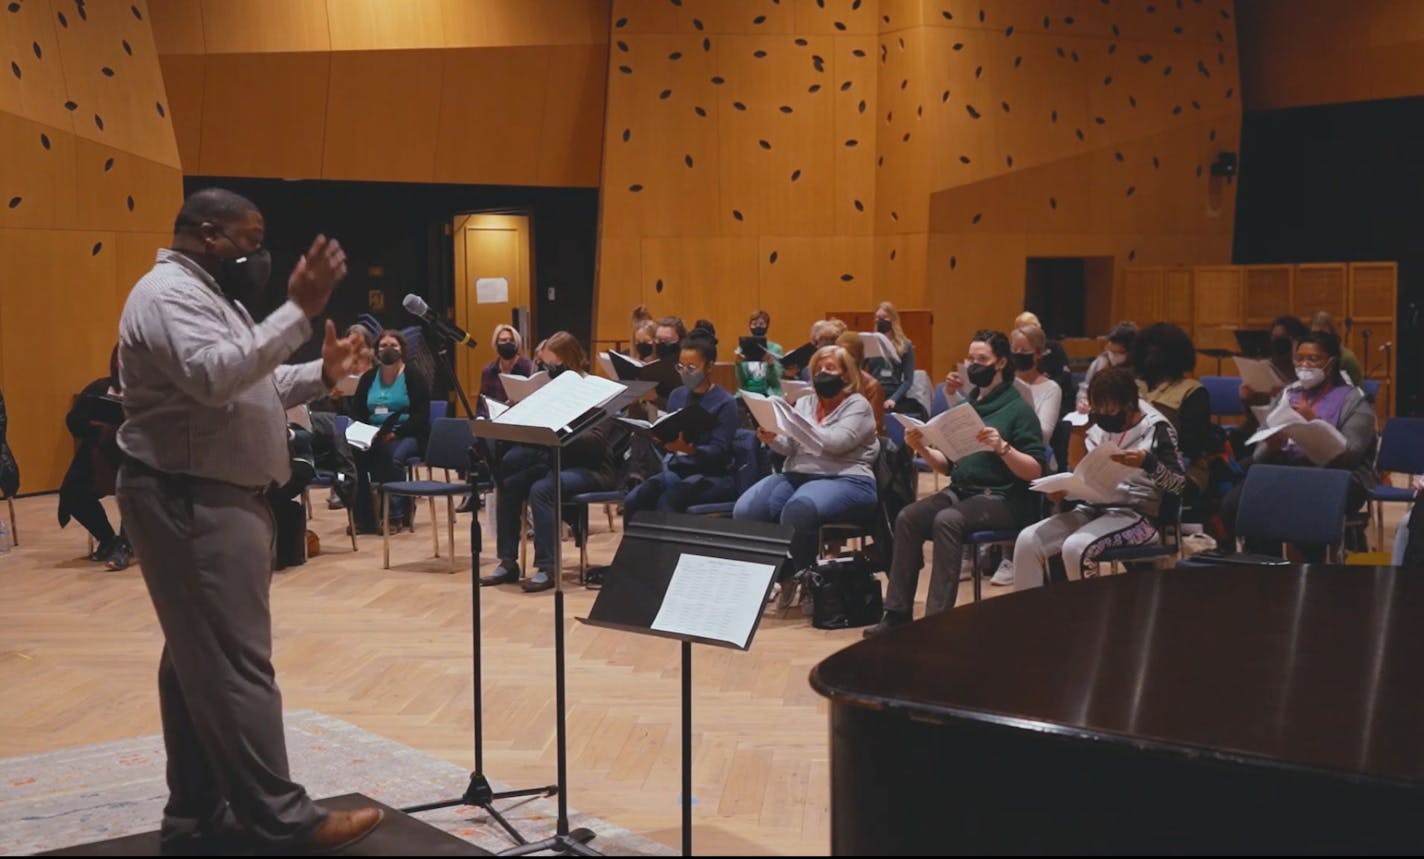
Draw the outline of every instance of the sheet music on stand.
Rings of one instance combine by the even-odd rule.
[[[581,376],[571,371],[560,374],[492,420],[497,423],[541,428],[557,432],[567,428],[580,416],[609,402],[626,391],[625,385],[594,375]]]

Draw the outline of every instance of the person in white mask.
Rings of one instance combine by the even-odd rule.
[[[1363,390],[1347,381],[1341,373],[1341,346],[1337,336],[1324,332],[1305,335],[1294,348],[1294,369],[1297,380],[1273,398],[1269,408],[1273,413],[1285,398],[1294,410],[1307,420],[1323,420],[1336,427],[1346,439],[1347,449],[1333,460],[1319,467],[1346,469],[1353,473],[1346,508],[1348,514],[1360,511],[1366,502],[1369,489],[1378,481],[1373,466],[1378,439],[1374,409]],[[1279,433],[1257,444],[1244,464],[1248,469],[1257,464],[1316,467],[1296,443]],[[1234,524],[1243,482],[1228,495],[1223,504],[1222,517],[1228,529]],[[1326,546],[1312,544],[1297,547],[1306,562],[1323,562]],[[1280,556],[1280,547],[1248,541],[1246,551]]]
[[[1114,326],[1105,337],[1106,343],[1105,349],[1089,366],[1077,393],[1077,411],[1085,413],[1089,412],[1088,387],[1096,373],[1111,366],[1130,366],[1132,346],[1137,332],[1136,323],[1129,321],[1121,321]]]

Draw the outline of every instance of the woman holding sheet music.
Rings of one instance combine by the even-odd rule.
[[[488,398],[507,405],[510,399],[500,378],[501,374],[529,377],[534,373],[533,363],[523,354],[521,335],[512,325],[500,324],[493,329],[492,340],[498,357],[481,370],[480,391],[482,398]],[[488,411],[482,399],[477,409],[479,416],[488,416]]]
[[[889,301],[879,303],[875,312],[876,331],[889,339],[898,354],[898,359],[877,357],[867,359],[865,369],[878,379],[886,392],[885,407],[887,412],[902,412],[924,418],[929,416],[925,406],[908,397],[914,379],[915,359],[913,343],[905,336],[898,311]]]
[[[1337,429],[1345,441],[1344,450],[1326,463],[1314,463],[1303,448],[1280,431],[1257,443],[1245,464],[1247,468],[1260,463],[1308,467],[1317,466],[1350,470],[1353,477],[1347,499],[1347,512],[1358,512],[1365,504],[1369,489],[1378,481],[1373,466],[1377,442],[1376,417],[1373,406],[1362,389],[1346,381],[1341,372],[1341,348],[1339,339],[1331,334],[1322,332],[1303,335],[1295,347],[1293,369],[1296,380],[1273,398],[1267,411],[1267,430],[1271,423],[1270,415],[1287,405],[1306,421],[1321,420]],[[1244,480],[1227,497],[1221,509],[1227,529],[1233,526]],[[1326,546],[1321,545],[1297,546],[1307,562],[1318,562],[1324,559]],[[1279,555],[1279,546],[1247,543],[1247,552]]]
[[[403,480],[405,475],[405,462],[422,450],[429,433],[430,383],[418,370],[407,364],[409,353],[405,337],[398,331],[389,329],[382,332],[377,341],[377,365],[363,374],[350,401],[352,420],[381,428],[369,449],[354,451],[358,480],[353,517],[359,533],[380,533],[371,497],[370,484]],[[390,500],[389,516],[393,530],[411,527],[411,499],[394,495]]]
[[[817,351],[811,361],[816,396],[803,396],[792,408],[803,420],[796,429],[797,437],[762,426],[757,432],[759,438],[787,460],[782,471],[762,479],[736,501],[733,518],[788,524],[795,528],[791,549],[792,570],[799,572],[811,566],[817,558],[820,526],[827,523],[867,521],[877,505],[877,488],[873,469],[879,449],[871,405],[860,392],[861,379],[846,350],[829,345]],[[791,581],[783,581],[781,607],[789,606],[793,589]]]
[[[1121,501],[1110,503],[1081,503],[1072,510],[1052,516],[1022,530],[1014,547],[1015,587],[1016,591],[1043,585],[1050,559],[1059,555],[1070,580],[1082,578],[1085,570],[1105,549],[1157,542],[1159,532],[1153,520],[1158,513],[1163,493],[1181,494],[1186,482],[1176,433],[1170,421],[1148,403],[1139,399],[1137,378],[1126,367],[1110,367],[1096,374],[1087,391],[1093,423],[1088,430],[1085,443],[1089,453],[1107,443],[1122,451],[1112,455],[1112,461],[1138,470],[1115,487]]]
[[[492,574],[479,579],[482,587],[516,582],[522,578],[518,563],[523,505],[529,502],[533,524],[535,573],[520,585],[528,593],[555,587],[553,576],[559,529],[559,511],[555,509],[555,479],[546,449],[515,444],[496,465],[496,518],[498,567]],[[565,499],[581,493],[614,489],[618,475],[617,457],[609,442],[609,421],[599,421],[562,448],[558,487]],[[567,371],[587,376],[588,360],[581,344],[572,334],[562,330],[549,337],[536,356],[552,380]]]
[[[955,605],[965,536],[976,531],[1013,529],[1036,519],[1037,506],[1027,484],[1042,475],[1048,454],[1037,417],[1014,386],[1009,338],[1000,331],[980,330],[969,344],[967,374],[971,388],[966,404],[953,407],[935,420],[943,420],[965,408],[974,410],[970,417],[982,424],[974,438],[955,463],[927,443],[925,428],[907,428],[905,442],[935,470],[950,477],[949,488],[906,506],[897,516],[884,619],[864,632],[867,637],[910,622],[927,539],[933,541],[934,553],[925,615],[936,614]]]

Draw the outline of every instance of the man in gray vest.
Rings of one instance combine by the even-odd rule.
[[[229,191],[210,188],[188,197],[178,215],[172,248],[158,251],[154,267],[137,282],[127,300],[119,327],[126,419],[117,436],[124,457],[116,494],[166,641],[159,664],[159,694],[170,792],[161,831],[165,852],[194,850],[239,837],[265,852],[327,852],[347,846],[369,834],[382,820],[379,808],[327,812],[290,779],[280,700],[273,667],[269,593],[274,550],[274,523],[265,492],[290,478],[285,408],[316,399],[351,372],[360,352],[356,337],[339,338],[328,319],[320,360],[295,366],[282,363],[312,336],[311,320],[321,314],[347,267],[338,242],[319,235],[287,281],[287,302],[257,324],[241,301],[262,289],[271,270],[262,216],[253,203]]]

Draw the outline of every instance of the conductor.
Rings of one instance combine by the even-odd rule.
[[[284,409],[319,398],[355,367],[361,346],[356,337],[339,338],[328,319],[320,360],[285,367],[282,363],[311,337],[312,325],[346,271],[345,255],[337,242],[318,235],[287,281],[287,302],[257,324],[240,301],[262,289],[271,271],[262,215],[251,201],[223,189],[206,189],[187,197],[176,220],[172,248],[159,250],[154,267],[137,282],[127,300],[120,323],[120,365],[127,397],[118,443],[124,455],[116,495],[165,639],[157,677],[170,793],[160,830],[164,852],[191,852],[237,840],[265,852],[329,852],[361,840],[380,824],[383,812],[374,807],[343,811],[321,809],[289,775],[280,697],[271,660],[272,639],[269,591],[273,560],[274,523],[265,492],[290,478]]]

